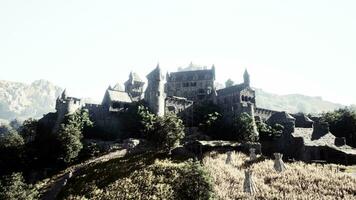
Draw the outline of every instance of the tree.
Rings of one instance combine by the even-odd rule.
[[[255,134],[254,127],[255,125],[252,118],[249,114],[244,112],[245,113],[240,114],[237,118],[235,118],[233,123],[234,135],[234,139],[239,140],[245,142],[254,142],[258,140],[258,135]]]
[[[222,116],[221,114],[217,112],[212,112],[214,113],[207,114],[204,121],[203,122],[199,124],[199,130],[208,135],[212,137],[217,139],[221,139],[222,138],[217,138],[218,134],[217,133],[221,132],[223,127],[224,127]],[[219,134],[220,136],[222,135],[220,134]]]
[[[234,81],[233,81],[229,78],[225,83],[225,87],[228,88],[226,87],[230,87],[234,85]]]
[[[28,200],[37,199],[38,197],[38,192],[34,186],[26,184],[23,177],[21,173],[14,173],[10,175],[3,177],[0,181],[0,199],[13,200]]]
[[[330,127],[330,131],[337,137],[345,137],[346,139],[346,143],[351,146],[356,147],[356,111],[355,111],[350,108],[343,108],[345,109],[341,109],[331,112],[323,113],[321,119],[321,120],[329,123]]]
[[[62,123],[58,135],[58,140],[60,144],[60,154],[59,159],[64,161],[65,163],[69,163],[73,161],[79,154],[79,153],[83,147],[81,140],[83,136],[82,132],[84,128],[93,126],[93,124],[90,120],[89,115],[87,110],[81,109],[73,114],[67,115],[65,119],[63,125]]]
[[[23,138],[15,131],[16,132],[11,132],[0,135],[0,174],[5,174],[13,171],[18,170],[23,167],[22,166],[23,156],[24,142]]]
[[[195,126],[199,126],[201,124],[205,123],[208,119],[210,114],[219,113],[221,113],[221,110],[219,106],[211,102],[204,102],[194,105],[193,109],[194,123]]]
[[[24,139],[26,142],[30,142],[34,141],[35,138],[37,134],[38,122],[39,121],[31,118],[30,118],[26,120],[25,120],[22,125],[19,129],[19,131],[21,135]]]
[[[17,132],[14,128],[7,124],[4,124],[0,125],[0,136],[3,135],[5,135],[11,133],[17,133]]]
[[[153,142],[159,150],[169,151],[171,150],[178,145],[185,135],[183,122],[182,121],[177,115],[171,113],[169,114],[168,114],[163,117],[155,117],[154,119],[147,127],[145,135],[146,139]]]
[[[283,132],[284,127],[282,125],[278,124],[273,125],[272,127],[261,121],[257,121],[256,123],[258,130],[258,131],[260,135],[260,140],[270,140],[277,137],[280,137]]]

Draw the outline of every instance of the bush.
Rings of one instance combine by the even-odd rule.
[[[158,149],[166,151],[169,151],[179,145],[180,141],[184,138],[185,134],[184,130],[184,126],[182,121],[177,115],[170,113],[171,114],[167,114],[163,117],[158,117],[152,118],[155,120],[145,121],[146,125],[145,134],[144,134],[146,139],[154,143]]]
[[[212,180],[208,172],[197,162],[190,162],[189,164],[185,165],[185,173],[184,177],[181,177],[179,181],[179,187],[177,188],[177,192],[179,195],[179,199],[185,200],[186,199],[204,200],[213,198],[213,189]]]
[[[252,117],[248,114],[244,112],[234,119],[233,123],[233,127],[234,133],[233,139],[238,140],[244,142],[253,142],[258,141],[258,135],[256,135],[254,129],[254,125]]]
[[[37,199],[38,197],[38,191],[31,185],[26,184],[21,173],[13,173],[12,175],[3,177],[0,181],[0,199],[13,200],[28,200]]]
[[[283,132],[284,127],[282,125],[278,124],[273,125],[272,127],[261,121],[257,121],[256,123],[258,130],[260,138],[260,140],[272,140],[281,136]]]

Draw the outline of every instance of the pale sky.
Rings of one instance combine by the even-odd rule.
[[[101,100],[108,85],[126,81],[130,71],[137,71],[142,78],[159,63],[162,69],[172,72],[178,68],[187,66],[191,61],[196,64],[210,66],[215,63],[218,82],[224,83],[226,79],[231,78],[237,83],[241,82],[244,69],[247,68],[251,76],[251,85],[278,94],[299,93],[314,96],[321,96],[326,100],[347,104],[356,104],[356,0],[230,0],[203,1],[193,0],[127,0],[123,1],[61,0],[0,0],[0,80],[9,80],[29,83],[38,79],[46,79],[68,90],[71,95],[79,97],[89,97],[97,100]]]

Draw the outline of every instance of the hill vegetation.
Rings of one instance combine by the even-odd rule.
[[[337,199],[354,199],[356,192],[356,180],[345,173],[337,171],[338,166],[332,165],[323,165],[307,164],[300,162],[286,163],[287,170],[279,175],[273,168],[273,160],[266,160],[247,165],[249,158],[245,155],[240,153],[232,154],[233,162],[229,165],[225,164],[226,154],[214,153],[204,159],[204,165],[213,179],[214,189],[217,199],[231,200],[234,199],[328,199],[332,200]],[[243,192],[244,172],[247,169],[251,169],[253,173],[253,178],[258,192],[253,196]]]
[[[261,89],[256,89],[256,98],[257,106],[263,108],[280,111],[286,111],[292,113],[296,113],[300,112],[307,113],[311,113],[315,114],[325,112],[332,111],[344,107],[343,105],[323,100],[321,97],[312,97],[299,94],[279,95],[274,94],[266,92]]]
[[[86,167],[82,172],[80,176],[74,177],[62,191],[60,195],[60,199],[155,199],[211,199],[213,194],[213,186],[207,172],[199,163],[188,160],[171,160],[165,155],[152,152],[148,152],[143,154],[135,154]]]

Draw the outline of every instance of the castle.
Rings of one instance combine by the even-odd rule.
[[[58,114],[56,126],[58,128],[60,122],[66,114],[71,114],[80,108],[84,108],[88,110],[91,117],[97,126],[101,127],[109,132],[117,131],[115,127],[118,126],[115,114],[125,110],[133,103],[144,100],[151,111],[158,116],[163,116],[168,112],[172,112],[179,115],[189,124],[193,117],[192,107],[196,104],[204,102],[210,102],[215,104],[222,108],[223,116],[227,119],[231,119],[243,112],[247,112],[251,115],[266,121],[275,111],[257,108],[256,103],[255,91],[250,86],[250,76],[247,71],[243,74],[244,82],[240,84],[222,89],[216,89],[215,82],[215,65],[210,68],[187,70],[182,70],[177,72],[167,73],[165,77],[159,64],[158,66],[146,76],[147,80],[147,86],[144,92],[145,82],[136,73],[132,72],[129,75],[129,79],[124,83],[124,87],[119,83],[112,87],[110,85],[106,91],[103,100],[101,104],[94,104],[82,103],[80,99],[67,96],[66,91],[56,100],[56,109]]]
[[[204,68],[184,70],[168,73],[164,76],[162,71],[159,65],[147,75],[147,87],[144,91],[145,82],[135,73],[130,73],[129,78],[124,85],[117,84],[113,87],[109,86],[106,91],[103,100],[101,104],[93,104],[83,103],[80,99],[68,96],[65,89],[56,102],[56,113],[48,113],[41,121],[46,124],[51,124],[52,132],[57,132],[65,115],[73,113],[80,108],[84,108],[88,110],[91,119],[100,130],[112,134],[120,134],[123,121],[125,120],[120,119],[120,113],[123,113],[132,104],[143,100],[152,112],[158,116],[163,116],[169,112],[172,112],[180,116],[188,127],[193,125],[189,123],[193,121],[194,115],[193,109],[194,105],[204,102],[209,102],[219,106],[225,120],[230,120],[242,113],[246,112],[251,115],[253,120],[264,121],[270,125],[277,124],[283,125],[284,129],[283,133],[279,140],[272,142],[262,142],[262,149],[266,152],[282,152],[287,156],[307,161],[316,160],[326,160],[333,162],[337,157],[341,160],[337,163],[356,163],[356,151],[345,144],[345,138],[337,138],[329,132],[328,125],[320,122],[316,119],[312,120],[303,114],[296,114],[292,115],[286,112],[282,112],[259,108],[256,103],[256,96],[255,91],[250,85],[250,76],[246,69],[243,75],[243,83],[221,89],[217,89],[215,85],[215,66],[213,65],[210,69]],[[254,131],[258,134],[256,126]]]

